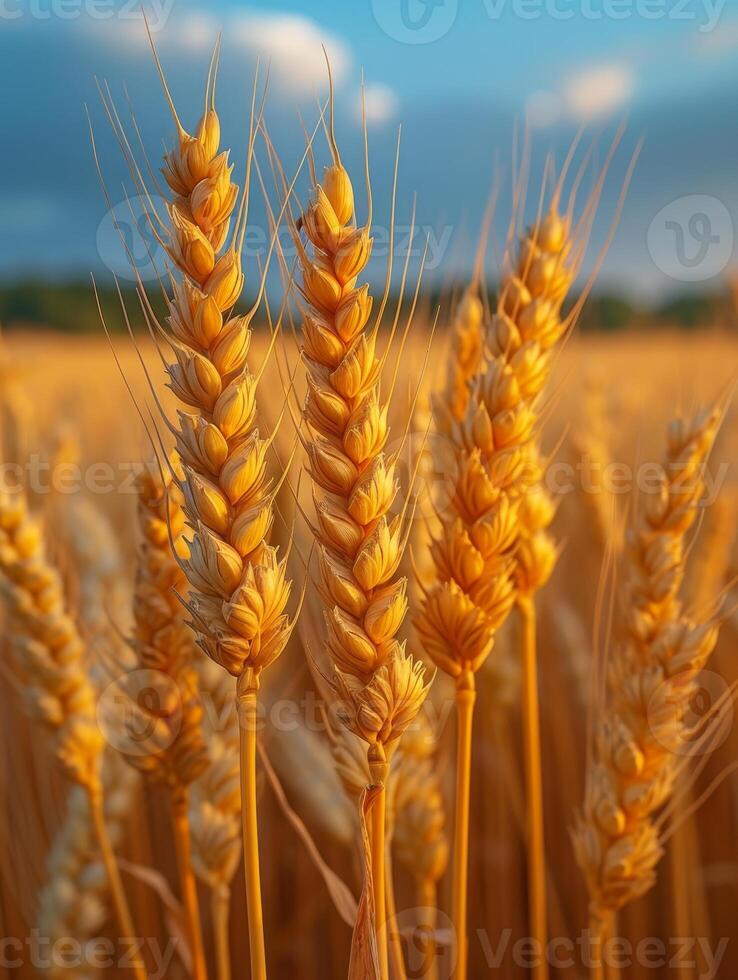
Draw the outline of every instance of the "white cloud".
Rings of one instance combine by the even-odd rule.
[[[156,38],[156,43],[162,45],[172,44],[174,46],[189,50],[211,50],[217,37],[218,29],[217,21],[205,13],[190,13],[179,21],[174,21],[171,26],[171,30],[163,30]],[[171,33],[171,37],[167,36]]]
[[[313,21],[300,15],[259,13],[240,15],[229,24],[224,35],[225,44],[234,43],[268,61],[272,78],[282,87],[311,97],[314,90],[327,88],[328,78],[323,46],[326,50],[330,61],[334,82],[338,83],[345,77],[351,65],[351,56],[348,46],[340,39],[330,34]]]
[[[174,16],[159,30],[152,29],[155,44],[160,51],[211,52],[215,43],[219,29],[217,20],[206,13],[188,12],[180,16]],[[150,52],[150,44],[143,20],[138,9],[133,9],[129,15],[113,22],[105,18],[86,18],[83,23],[85,29],[93,34],[96,42],[100,42],[130,53]]]
[[[383,84],[367,84],[364,88],[363,99],[367,122],[372,123],[385,123],[395,115],[398,105],[398,98],[393,89]],[[359,91],[356,104],[357,114],[361,118],[362,113],[362,95]]]
[[[189,11],[179,14],[175,8],[165,28],[155,34],[155,42],[162,53],[211,52],[219,32],[222,31],[224,51],[245,52],[262,60],[264,71],[268,65],[274,88],[311,99],[316,91],[325,91],[329,85],[323,46],[327,51],[334,80],[337,84],[343,81],[351,68],[352,61],[350,49],[344,41],[321,28],[315,21],[301,15],[285,13],[239,13],[220,21],[209,13]],[[109,21],[88,19],[88,26],[99,40],[125,50],[134,51],[148,50],[149,43],[141,16],[132,16],[112,26]]]
[[[562,92],[565,106],[569,114],[578,120],[585,121],[608,115],[627,104],[635,88],[635,74],[633,68],[623,63],[613,63],[594,66],[572,76],[565,82]]]

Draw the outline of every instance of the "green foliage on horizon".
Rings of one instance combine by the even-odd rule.
[[[612,332],[624,329],[671,327],[690,329],[722,323],[732,327],[736,321],[727,295],[713,292],[677,294],[656,308],[639,307],[624,295],[605,293],[592,295],[585,304],[580,320],[580,329]],[[5,327],[39,327],[74,333],[100,333],[102,327],[92,283],[55,283],[28,280],[15,283],[0,283],[0,324]],[[126,328],[120,301],[114,285],[107,283],[98,285],[97,290],[106,325],[111,332],[123,332]],[[439,325],[442,329],[450,320],[448,312],[461,288],[440,293],[432,290],[422,297],[419,310],[430,316],[440,306]],[[128,284],[120,290],[134,331],[147,329],[136,290]],[[166,315],[166,308],[157,283],[148,290],[149,299],[160,322]]]

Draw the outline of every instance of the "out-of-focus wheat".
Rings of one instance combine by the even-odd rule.
[[[128,714],[131,739],[135,741],[141,723],[138,715],[143,714],[150,744],[136,745],[136,751],[127,756],[132,764],[154,781],[167,785],[183,902],[186,909],[196,977],[204,978],[207,972],[196,888],[192,871],[188,813],[189,787],[209,763],[202,728],[202,708],[193,656],[196,651],[193,636],[185,621],[185,610],[182,604],[187,582],[180,564],[189,554],[183,535],[184,519],[180,492],[167,470],[160,472],[157,463],[151,463],[137,479],[139,534],[136,583],[133,599],[134,626],[131,646],[135,654],[133,677],[144,670],[147,697],[142,699],[134,689],[134,710]],[[169,464],[176,473],[176,459]],[[150,704],[152,691],[157,703]]]
[[[78,980],[87,980],[99,975],[94,955],[87,955],[86,944],[91,941],[97,942],[110,915],[108,881],[96,837],[87,794],[81,786],[73,786],[68,796],[66,817],[55,838],[47,862],[48,880],[39,897],[38,927],[41,935],[53,945],[73,940],[81,945],[81,964],[65,965],[63,957],[55,957],[48,974],[51,980],[67,980],[72,975]],[[103,769],[104,803],[105,820],[111,844],[115,849],[121,844],[126,823],[129,818],[138,779],[136,775],[113,750],[105,754]]]
[[[447,436],[452,433],[453,425],[462,421],[466,416],[470,396],[469,385],[481,369],[485,343],[484,309],[477,281],[467,287],[457,307],[452,324],[452,343],[446,380],[446,386],[442,396],[434,399],[435,420],[438,430]]]
[[[0,590],[8,605],[10,638],[16,669],[26,694],[27,705],[34,718],[46,725],[52,734],[55,752],[68,777],[83,788],[87,795],[98,844],[102,853],[122,935],[132,937],[136,935],[105,823],[101,763],[104,741],[96,720],[96,701],[94,689],[85,671],[85,650],[75,624],[68,614],[59,575],[46,559],[40,527],[30,518],[23,495],[0,493]],[[133,963],[137,980],[143,980],[143,967],[137,953]]]
[[[103,509],[81,493],[56,493],[52,498],[51,515],[55,532],[60,537],[63,550],[69,555],[71,566],[68,570],[77,591],[75,595],[77,614],[85,636],[91,645],[108,633],[111,619],[120,630],[127,627],[130,615],[130,589],[119,542],[114,530]],[[77,429],[67,425],[59,428],[50,460],[52,473],[63,473],[67,468],[71,474],[82,476],[82,450]]]
[[[685,538],[695,520],[704,489],[704,464],[715,437],[720,414],[713,412],[700,415],[690,422],[677,421],[671,425],[659,491],[645,500],[641,519],[628,537],[629,555],[622,601],[622,635],[609,666],[606,699],[597,724],[584,807],[575,832],[576,854],[589,888],[592,929],[599,938],[607,934],[615,912],[650,889],[656,881],[656,866],[662,855],[660,810],[670,801],[676,779],[689,760],[687,708],[696,688],[696,679],[716,643],[718,630],[715,619],[692,620],[684,612],[679,595],[686,567]]]
[[[437,979],[436,944],[434,938],[437,925],[437,909],[439,905],[437,887],[446,870],[449,850],[445,826],[445,807],[439,778],[436,769],[437,764],[435,739],[425,714],[421,711],[403,739],[395,797],[395,813],[394,844],[398,858],[414,880],[417,900],[428,945],[424,952],[427,968],[423,975],[432,980]]]
[[[585,386],[583,402],[582,419],[574,434],[574,445],[578,455],[577,465],[581,473],[583,499],[592,517],[592,521],[603,550],[615,535],[616,525],[613,493],[609,484],[609,466],[612,461],[613,441],[612,424],[609,416],[607,392],[603,378],[590,377]]]
[[[143,751],[130,755],[131,763],[157,781],[167,785],[174,797],[180,797],[208,764],[202,729],[202,710],[194,661],[195,648],[192,635],[185,622],[185,612],[181,600],[186,591],[187,580],[179,564],[187,555],[181,497],[168,473],[160,473],[156,464],[151,463],[137,480],[139,537],[136,581],[133,603],[134,626],[132,644],[136,657],[135,669],[147,671],[148,683],[159,687],[157,702],[148,727],[154,734],[150,754]],[[146,705],[135,704],[138,711],[146,711]],[[134,732],[138,723],[131,720]]]
[[[201,657],[197,665],[206,710],[204,727],[209,763],[191,786],[189,814],[194,871],[211,890],[211,906],[219,980],[227,980],[230,976],[230,960],[229,921],[231,897],[231,883],[242,855],[241,830],[241,803],[239,765],[239,739],[238,720],[233,701],[234,683],[232,677],[207,658]]]

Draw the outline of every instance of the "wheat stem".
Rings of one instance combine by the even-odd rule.
[[[592,952],[590,972],[590,980],[605,980],[606,975],[605,968],[605,959],[603,953],[604,943],[611,933],[614,923],[614,917],[608,915],[604,919],[594,916],[590,916],[591,948]]]
[[[425,957],[426,968],[424,972],[419,974],[429,980],[438,980],[438,966],[436,958],[436,950],[435,933],[437,921],[437,887],[435,881],[431,878],[424,878],[418,884],[418,905],[423,911],[423,918],[422,927],[426,938]]]
[[[217,980],[231,980],[229,923],[230,909],[230,888],[227,884],[211,889],[211,914],[213,926]]]
[[[386,913],[388,925],[385,931],[388,932],[389,954],[392,967],[392,975],[395,980],[407,980],[406,975],[401,937],[397,921],[397,914],[394,889],[394,876],[391,844],[388,839],[386,849],[385,868],[386,890]]]
[[[89,803],[95,835],[105,867],[118,924],[122,937],[129,937],[135,942],[137,935],[114,853],[109,837],[104,815],[102,787],[99,784],[85,787],[88,793]],[[136,980],[146,980],[146,972],[139,954],[135,952],[132,965]]]
[[[457,960],[454,980],[466,980],[468,953],[467,928],[467,899],[471,768],[473,712],[476,695],[474,673],[468,671],[461,675],[457,683],[456,694],[457,718],[457,752],[453,872],[453,885],[452,914],[457,946]]]
[[[386,837],[385,833],[386,819],[386,779],[376,772],[378,765],[372,774],[379,789],[371,810],[371,829],[370,833],[371,849],[371,861],[377,944],[381,980],[389,980],[389,965],[386,908]],[[387,766],[384,762],[385,777]]]
[[[184,906],[192,952],[194,977],[198,980],[207,978],[207,971],[196,883],[192,867],[190,834],[188,819],[188,794],[185,787],[179,787],[170,795],[170,806],[177,865],[179,874],[181,895]]]
[[[531,938],[538,943],[541,950],[545,949],[547,940],[546,873],[540,729],[537,659],[537,618],[533,597],[521,595],[517,601],[522,623],[523,697],[525,771],[527,797],[528,875],[528,898],[529,926]],[[540,956],[532,974],[539,980],[547,980],[548,967],[544,956]]]
[[[266,980],[267,975],[261,897],[258,839],[256,768],[258,693],[258,680],[253,672],[248,668],[239,679],[237,692],[240,734],[242,821],[244,864],[252,980]]]

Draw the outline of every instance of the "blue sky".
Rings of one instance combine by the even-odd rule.
[[[675,210],[687,234],[701,232],[689,223],[692,208],[707,215],[722,241],[699,283],[710,286],[733,260],[732,231],[738,216],[738,98],[738,9],[734,0],[319,0],[255,5],[229,0],[147,0],[167,74],[184,118],[194,122],[210,49],[218,29],[225,32],[219,97],[225,136],[237,155],[244,142],[249,87],[256,58],[271,61],[269,121],[273,139],[288,166],[298,160],[302,139],[297,113],[314,120],[316,94],[325,91],[321,41],[327,45],[337,78],[339,131],[348,162],[360,167],[359,91],[362,68],[365,74],[378,224],[386,221],[396,129],[403,126],[399,221],[407,221],[414,192],[418,195],[418,220],[436,248],[431,277],[451,279],[468,268],[495,162],[507,186],[514,127],[529,119],[535,150],[534,174],[550,149],[559,161],[579,125],[603,146],[622,118],[629,124],[604,194],[594,245],[603,239],[633,147],[642,135],[646,142],[601,283],[651,296],[681,288],[689,277],[674,276],[664,249],[649,238],[654,220]],[[0,83],[4,92],[4,148],[0,194],[0,277],[31,275],[78,278],[106,269],[105,205],[92,164],[84,106],[89,105],[112,198],[122,200],[125,174],[96,95],[94,76],[106,79],[123,108],[127,88],[147,147],[154,159],[171,128],[141,24],[130,0],[0,0]],[[497,233],[504,227],[507,196],[502,193]],[[266,223],[257,200],[253,221]]]

